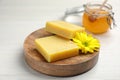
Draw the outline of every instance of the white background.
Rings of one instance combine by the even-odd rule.
[[[23,44],[26,37],[32,32],[45,26],[46,21],[54,20],[58,20],[62,18],[66,9],[66,8],[70,8],[72,7],[79,6],[89,1],[87,0],[0,0],[0,80],[120,80],[120,31],[120,1],[118,0],[109,0],[108,3],[110,3],[113,7],[113,11],[115,12],[115,16],[116,22],[118,27],[108,31],[107,33],[99,35],[94,35],[100,40],[101,46],[99,60],[96,66],[92,69],[86,73],[79,75],[71,77],[56,77],[45,75],[41,73],[35,71],[29,67],[26,63],[24,59]],[[93,0],[88,0],[91,1]]]

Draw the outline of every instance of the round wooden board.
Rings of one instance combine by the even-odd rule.
[[[34,42],[35,39],[38,38],[44,37],[47,36],[53,35],[53,34],[46,32],[44,28],[42,29],[40,29],[30,34],[26,39],[24,43],[25,59],[29,66],[30,66],[34,69],[40,72],[48,75],[57,76],[72,76],[80,74],[85,72],[89,70],[94,67],[98,60],[99,52],[95,52],[94,54],[89,54],[85,55],[80,53],[80,55],[78,56],[73,57],[61,60],[54,62],[48,63],[43,57],[36,49]]]

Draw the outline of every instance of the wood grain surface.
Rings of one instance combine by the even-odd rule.
[[[98,60],[99,52],[95,52],[94,54],[87,54],[87,55],[79,53],[81,54],[78,56],[73,57],[65,59],[50,63],[47,62],[43,57],[36,49],[34,42],[35,39],[38,38],[44,37],[47,36],[53,35],[53,34],[46,32],[44,28],[41,29],[37,30],[30,34],[25,40],[24,45],[25,59],[29,66],[34,69],[40,72],[48,75],[57,76],[72,76],[80,74],[85,72],[89,70],[94,67]]]

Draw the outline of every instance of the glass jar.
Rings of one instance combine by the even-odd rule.
[[[82,21],[80,23],[82,22],[82,24],[80,25],[84,26],[87,31],[97,34],[103,33],[108,31],[109,28],[111,28],[111,24],[113,23],[113,27],[116,26],[115,21],[113,15],[114,17],[114,13],[112,11],[112,7],[111,5],[106,3],[106,4],[103,5],[103,2],[96,1],[98,2],[90,2],[86,4],[85,4],[82,6],[74,7],[70,9],[67,9],[65,13],[65,17],[64,18],[66,22],[66,20],[68,21],[70,15],[74,15],[78,17],[78,16],[82,16],[80,14],[82,13],[83,14],[82,17]],[[69,19],[73,21],[74,21],[73,17],[72,19]]]
[[[110,4],[106,4],[103,6],[102,7],[102,3],[98,2],[92,2],[88,3],[84,6],[85,10],[84,10],[82,23],[86,30],[87,30],[93,33],[98,34],[106,32],[110,27],[112,22],[111,16],[112,10],[112,6]]]

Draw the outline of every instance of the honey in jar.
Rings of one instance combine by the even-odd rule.
[[[88,31],[93,33],[98,34],[106,32],[109,28],[112,22],[112,20],[109,15],[112,9],[111,5],[107,4],[105,4],[101,10],[100,8],[101,4],[96,2],[95,3],[91,2],[93,3],[89,3],[85,5],[85,10],[83,15],[83,19],[82,23],[86,30],[88,30]]]

